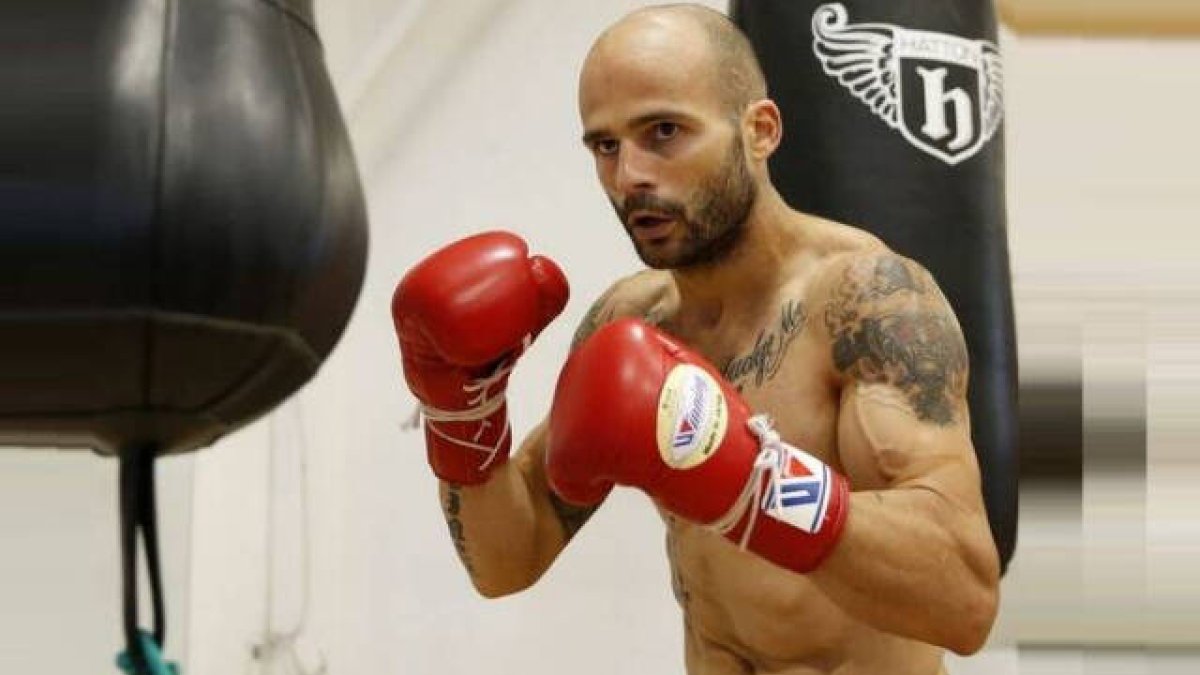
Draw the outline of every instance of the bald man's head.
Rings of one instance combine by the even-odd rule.
[[[767,88],[763,73],[752,46],[742,31],[722,13],[704,6],[690,3],[682,3],[647,7],[632,12],[607,29],[596,41],[588,57],[588,62],[592,63],[607,50],[639,49],[644,42],[659,39],[664,31],[669,31],[678,39],[691,41],[690,48],[675,50],[678,61],[663,63],[664,67],[697,67],[696,71],[710,78],[710,85],[730,114],[739,115],[748,104],[767,97]],[[685,60],[701,60],[697,63],[680,63]]]
[[[770,182],[766,160],[779,139],[778,108],[767,99],[764,78],[748,40],[723,14],[697,5],[667,5],[642,9],[625,16],[596,39],[580,74],[579,102],[584,142],[593,155],[599,179],[645,264],[658,269],[695,268],[715,264],[731,253],[744,238],[747,222],[763,185]]]

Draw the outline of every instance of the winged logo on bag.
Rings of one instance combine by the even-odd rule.
[[[1003,117],[1002,93],[1003,77],[1000,52],[994,42],[968,39],[944,33],[904,28],[886,23],[849,24],[846,8],[838,2],[818,6],[812,17],[813,51],[825,71],[918,149],[953,166],[975,155],[998,131]]]

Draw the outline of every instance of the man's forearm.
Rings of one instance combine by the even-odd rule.
[[[442,481],[439,489],[441,504],[453,544],[476,589],[485,597],[497,597],[522,590],[539,577],[548,561],[542,561],[541,528],[528,486],[514,463],[509,462],[495,470],[488,481],[480,485],[462,486]]]
[[[810,579],[852,616],[879,629],[965,653],[975,652],[985,642],[995,617],[999,566],[985,517],[950,504],[938,493],[920,487],[879,491],[852,492],[848,521],[839,543],[821,567],[809,574]]]

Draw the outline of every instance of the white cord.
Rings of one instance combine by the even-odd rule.
[[[297,652],[297,643],[306,626],[309,608],[310,559],[309,542],[310,521],[309,516],[309,493],[307,477],[307,444],[303,426],[303,414],[299,397],[293,399],[294,409],[286,403],[271,416],[269,427],[270,447],[267,482],[268,512],[266,531],[266,605],[262,639],[251,647],[252,662],[248,666],[248,671],[275,673],[277,664],[283,667],[282,675],[325,675],[328,671],[324,654],[318,650],[318,663],[315,669],[305,669]],[[279,418],[285,410],[294,411],[292,418],[297,440],[295,446],[298,460],[300,489],[300,564],[301,568],[300,609],[295,625],[289,630],[280,632],[274,630],[272,617],[274,604],[274,515],[272,506],[276,504],[276,454],[283,445],[280,441],[278,432]]]

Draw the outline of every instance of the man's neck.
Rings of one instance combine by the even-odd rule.
[[[735,319],[741,312],[753,312],[756,300],[768,301],[787,273],[787,265],[804,246],[805,232],[801,215],[790,208],[773,189],[761,194],[745,225],[743,237],[726,258],[713,265],[671,271],[680,295],[679,320],[702,325]]]

